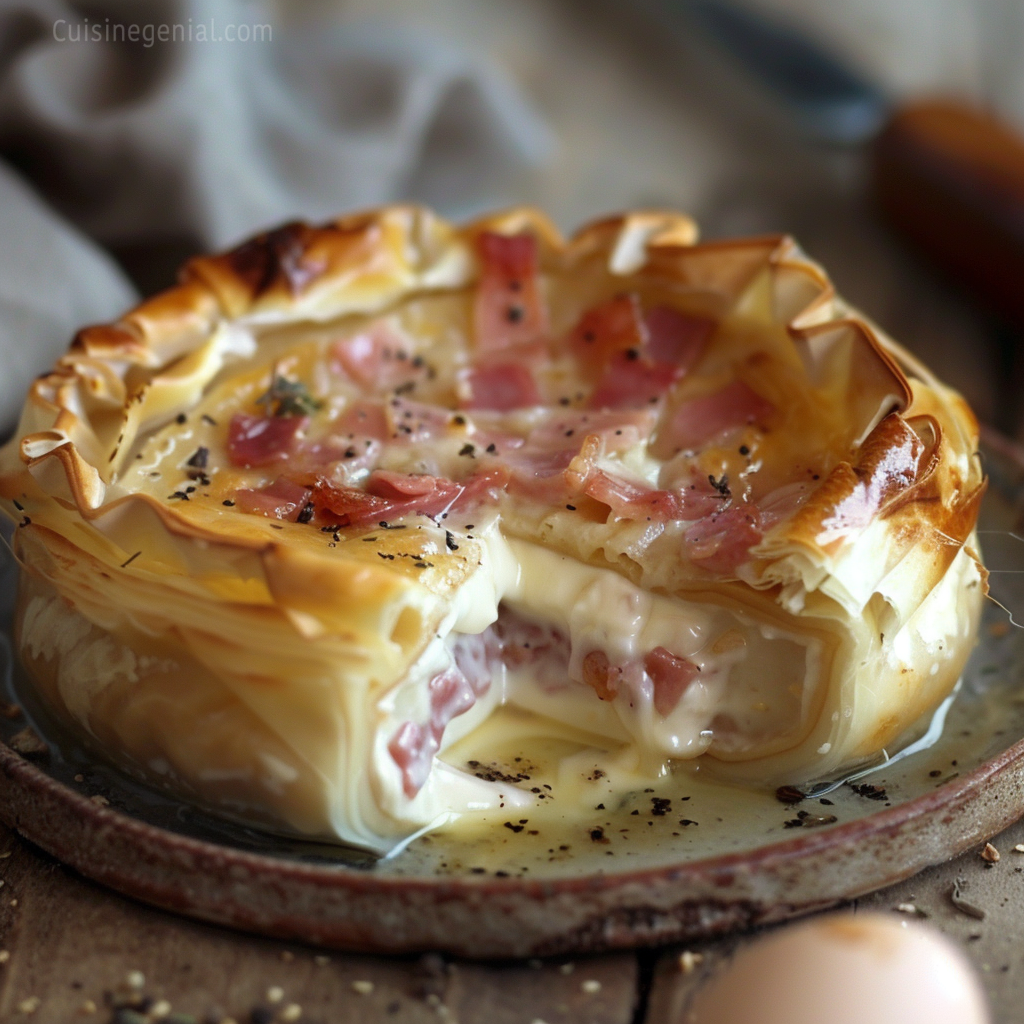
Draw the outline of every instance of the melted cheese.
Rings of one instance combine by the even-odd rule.
[[[444,732],[441,752],[464,740],[502,705],[518,706],[548,719],[553,735],[577,741],[581,731],[613,747],[631,748],[626,760],[656,775],[667,758],[694,758],[719,745],[725,750],[751,749],[798,735],[816,689],[823,684],[818,643],[715,605],[673,599],[642,590],[611,569],[587,565],[524,540],[505,536],[494,519],[475,529],[484,551],[476,572],[455,595],[448,616],[410,674],[376,702],[372,760],[376,798],[383,813],[409,825],[446,822],[466,811],[531,805],[534,797],[509,785],[482,781],[438,759],[419,793],[411,801],[403,793],[401,772],[387,746],[404,722],[424,722],[430,717],[428,682],[454,664],[452,645],[460,634],[479,633],[497,621],[504,607],[527,620],[551,626],[569,640],[570,657],[543,674],[530,665],[512,670],[496,666],[489,691],[468,711],[451,720]],[[670,715],[657,714],[649,678],[638,688],[603,702],[583,680],[582,660],[589,651],[603,651],[614,665],[635,662],[660,645],[696,665],[700,671]],[[339,817],[351,814],[350,808],[338,808]]]

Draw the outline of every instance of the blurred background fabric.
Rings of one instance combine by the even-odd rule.
[[[352,208],[401,199],[421,200],[458,219],[489,207],[524,202],[543,207],[566,232],[607,212],[641,205],[683,209],[697,216],[706,237],[787,230],[827,267],[841,292],[960,387],[984,418],[1001,368],[991,355],[989,319],[921,267],[880,224],[868,202],[864,153],[811,145],[692,28],[684,0],[154,0],[0,0],[0,154],[49,205],[53,234],[63,220],[73,241],[40,272],[18,255],[33,243],[26,228],[0,233],[0,357],[6,393],[21,393],[11,375],[41,370],[64,348],[79,320],[113,315],[130,293],[100,246],[119,260],[142,292],[171,283],[170,268],[196,249],[222,246],[287,218],[323,219]],[[1024,3],[1009,0],[734,0],[785,19],[831,47],[896,99],[949,94],[992,109],[1024,130]],[[71,31],[87,19],[92,27],[118,24],[273,25],[272,41],[74,43]],[[15,201],[41,217],[45,212],[23,185],[0,178],[0,207]],[[39,280],[36,327],[6,297],[26,293]],[[0,424],[10,422],[11,409],[0,404]]]
[[[466,215],[500,200],[518,168],[541,161],[550,143],[544,124],[494,64],[427,34],[396,25],[317,23],[284,27],[266,10],[240,0],[175,0],[146,4],[109,0],[78,10],[57,0],[2,0],[0,38],[10,39],[0,69],[0,144],[15,157],[58,210],[97,239],[109,243],[162,235],[191,235],[204,247],[225,247],[260,227],[299,217],[326,219],[345,209],[378,204],[404,196],[448,205]],[[182,42],[73,42],[77,34],[91,29],[106,37],[117,22],[182,27]],[[209,24],[215,32],[251,35],[246,41],[187,41]],[[265,38],[261,24],[277,34]]]
[[[86,321],[115,317],[135,296],[108,256],[82,238],[80,232],[120,252],[155,239],[177,239],[180,253],[229,245],[260,229],[291,219],[325,220],[347,210],[408,198],[440,207],[462,218],[507,200],[523,170],[541,163],[552,145],[546,124],[494,63],[430,34],[397,25],[320,22],[283,26],[271,10],[237,0],[167,0],[161,3],[104,2],[77,6],[55,0],[0,0],[0,148],[52,206],[51,213],[6,169],[0,179],[0,429],[9,426],[29,380],[65,348],[74,330]],[[182,26],[182,42],[121,42],[111,25]],[[198,41],[199,26],[213,33],[246,27],[249,41]],[[256,40],[256,25],[268,25],[276,35]]]
[[[130,305],[137,294],[128,279],[111,257],[47,208],[25,183],[0,163],[0,437],[21,407],[28,384],[67,344],[76,325],[113,318]]]

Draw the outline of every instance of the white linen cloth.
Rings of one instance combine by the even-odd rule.
[[[268,9],[244,0],[166,0],[157,4],[106,0],[79,9],[63,0],[0,0],[0,150],[12,155],[54,210],[49,212],[14,175],[0,168],[0,434],[11,427],[29,379],[52,362],[81,323],[115,317],[133,298],[131,287],[106,255],[78,232],[107,245],[182,235],[209,249],[229,245],[262,228],[296,217],[317,221],[349,209],[400,199],[422,200],[457,218],[504,201],[518,176],[544,159],[552,144],[546,126],[497,68],[420,32],[391,25],[326,23],[291,27],[275,22]]]

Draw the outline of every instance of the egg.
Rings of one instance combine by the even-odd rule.
[[[990,1018],[982,989],[965,955],[947,938],[930,927],[889,914],[861,913],[832,915],[783,929],[746,947],[697,991],[682,1024],[872,1024],[988,1024]]]

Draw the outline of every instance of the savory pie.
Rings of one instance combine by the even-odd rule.
[[[694,223],[679,214],[635,213],[594,223],[566,242],[538,212],[517,209],[458,228],[417,207],[389,207],[315,227],[295,223],[185,267],[179,284],[108,325],[83,329],[66,355],[32,386],[16,436],[0,453],[0,503],[12,515],[22,572],[16,627],[22,659],[46,700],[107,756],[223,813],[384,850],[429,824],[538,800],[528,787],[445,762],[443,753],[507,704],[634,758],[653,777],[667,762],[697,758],[724,778],[771,786],[827,777],[897,746],[952,691],[973,643],[985,581],[973,534],[984,483],[974,418],[962,399],[836,295],[823,271],[783,236],[697,245]]]

